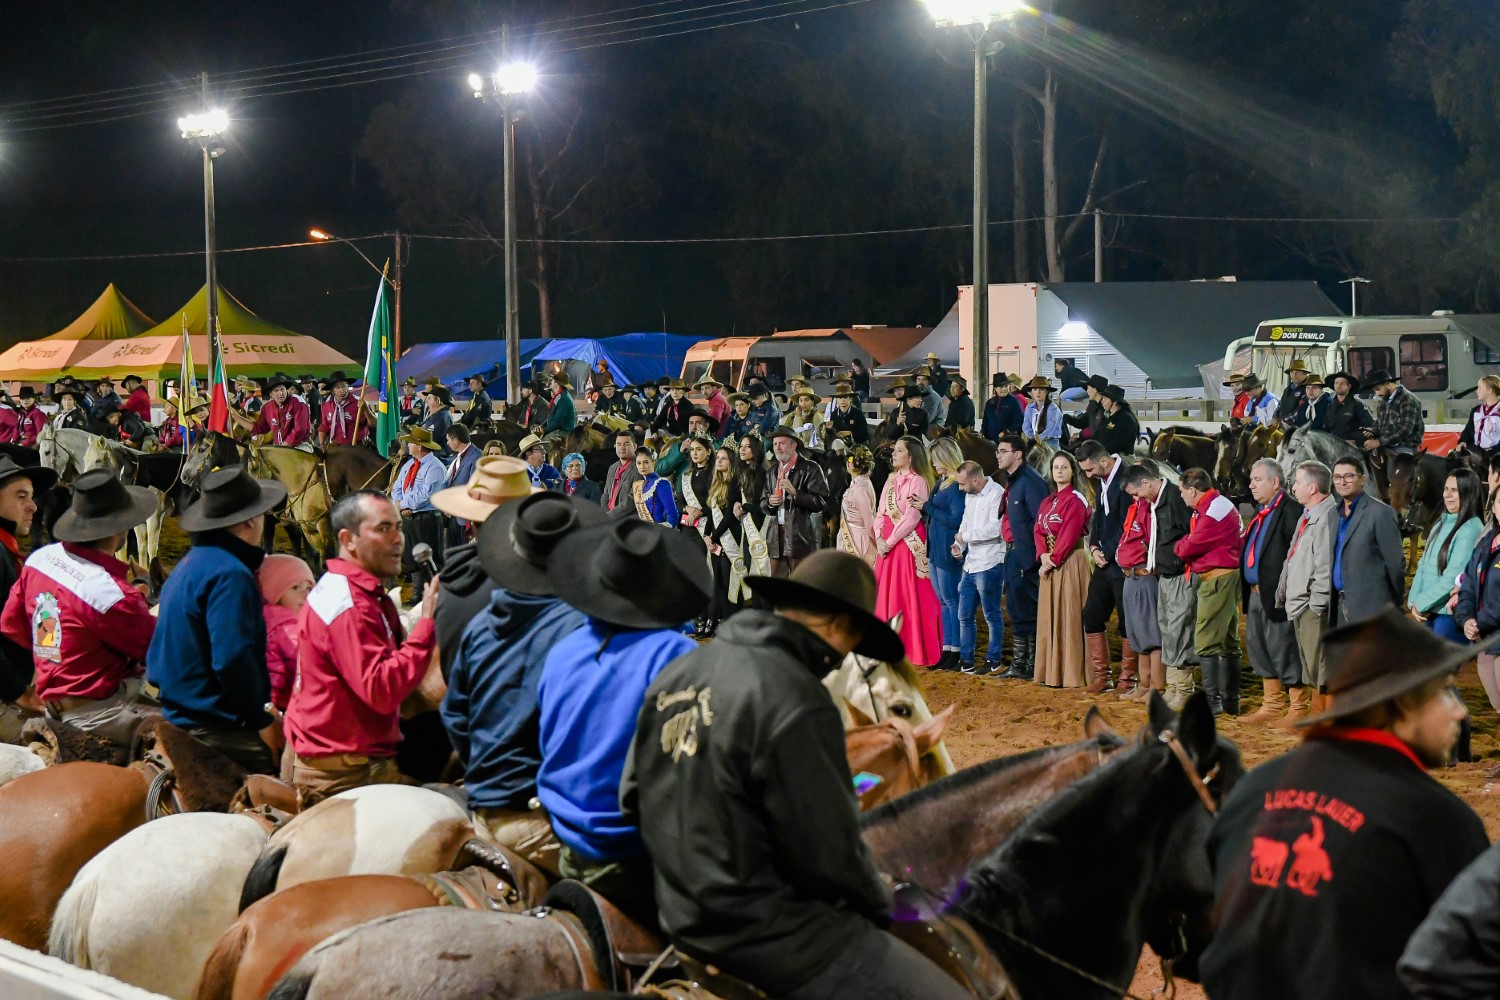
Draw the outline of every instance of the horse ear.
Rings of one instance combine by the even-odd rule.
[[[887,623],[891,630],[899,634],[901,632],[904,619],[904,612],[898,611]]]
[[[845,699],[845,705],[851,717],[851,728],[858,728],[875,725],[876,721],[866,714],[852,703]]]
[[[1184,748],[1195,762],[1202,762],[1210,756],[1216,744],[1215,720],[1205,692],[1199,691],[1188,700],[1179,718],[1178,737]]]
[[[1160,694],[1153,689],[1148,702],[1148,731],[1153,738],[1162,732],[1173,728],[1176,721],[1175,715]]]
[[[913,731],[919,756],[927,753],[937,747],[942,741],[945,731],[951,720],[957,706],[955,704],[949,706],[937,715],[916,727]]]
[[[1091,706],[1084,720],[1084,727],[1085,737],[1095,739],[1101,735],[1117,735],[1115,730],[1097,706]]]

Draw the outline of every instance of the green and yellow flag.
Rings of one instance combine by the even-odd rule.
[[[378,390],[378,400],[371,404],[375,414],[373,429],[377,448],[381,455],[389,455],[390,447],[400,432],[399,403],[394,385],[395,360],[393,330],[390,303],[387,293],[389,260],[378,289],[368,337],[367,358],[364,374],[365,401],[370,403],[369,390]]]

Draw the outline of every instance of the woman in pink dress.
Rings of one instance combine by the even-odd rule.
[[[899,631],[910,662],[928,667],[938,662],[942,654],[941,605],[930,580],[925,527],[921,522],[921,507],[930,493],[933,476],[924,445],[915,437],[903,436],[894,444],[891,457],[892,471],[885,484],[876,518],[876,563],[877,597],[875,614],[888,622],[901,615]]]
[[[875,531],[875,509],[876,499],[869,475],[873,467],[873,456],[868,448],[859,446],[852,451],[846,464],[852,481],[841,499],[841,521],[838,538],[840,550],[853,554],[866,561],[873,569],[876,562]]]

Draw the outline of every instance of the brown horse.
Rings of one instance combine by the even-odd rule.
[[[1168,463],[1180,471],[1195,467],[1212,469],[1216,455],[1216,441],[1194,429],[1180,426],[1169,426],[1158,433],[1151,446],[1151,458]]]
[[[335,500],[351,492],[362,489],[371,489],[388,493],[390,479],[395,470],[395,460],[382,459],[376,451],[360,446],[329,445],[324,450],[323,471],[330,499]]]
[[[29,948],[44,951],[56,905],[81,868],[104,848],[144,822],[148,782],[142,771],[105,764],[78,761],[36,771],[0,786],[0,937]]]
[[[956,433],[945,427],[936,427],[929,435],[929,440],[936,440],[943,437],[952,437],[958,444],[965,460],[975,462],[981,466],[987,476],[993,476],[998,470],[995,445],[969,428],[960,428]]]
[[[952,704],[942,712],[916,727],[900,717],[892,716],[876,724],[851,707],[856,726],[846,731],[846,754],[862,810],[871,810],[928,783],[938,776],[939,761],[929,753],[939,744],[956,708]]]

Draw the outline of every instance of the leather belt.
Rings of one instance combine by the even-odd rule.
[[[341,770],[346,768],[367,766],[371,761],[370,756],[357,754],[340,754],[336,755],[317,757],[306,757],[299,755],[295,755],[295,764],[317,770]]]
[[[1213,568],[1195,574],[1202,580],[1208,580],[1215,579],[1229,573],[1238,572],[1233,568]]]
[[[1156,575],[1156,571],[1147,569],[1143,567],[1130,567],[1121,569],[1126,577],[1152,577]]]

